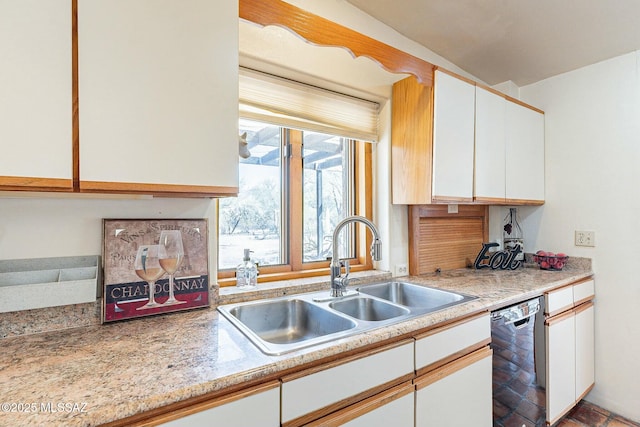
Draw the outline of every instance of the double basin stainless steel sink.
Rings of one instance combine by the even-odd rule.
[[[475,297],[414,284],[407,282],[392,281],[360,287],[350,295],[339,298],[328,298],[328,291],[324,291],[256,301],[218,306],[218,311],[239,329],[263,352],[270,355],[278,355],[390,325],[475,299]]]

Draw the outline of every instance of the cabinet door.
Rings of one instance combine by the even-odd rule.
[[[493,422],[492,415],[492,351],[486,347],[421,377],[416,380],[416,427],[458,427],[462,426],[491,427]]]
[[[206,409],[206,403],[197,407],[180,410],[185,415],[175,420],[157,424],[153,423],[145,425],[160,425],[164,427],[222,426],[229,427],[253,427],[257,426],[272,427],[280,426],[279,407],[279,391],[278,383],[266,386],[262,386],[250,391],[241,393],[221,401]]]
[[[72,21],[71,2],[67,0],[21,0],[0,2],[0,57],[2,61],[0,68],[0,140],[2,144],[2,154],[0,158],[0,188],[39,189],[72,190]]]
[[[358,427],[384,426],[405,427],[414,427],[414,387],[410,382],[395,387],[330,415],[307,424],[308,427],[333,427],[337,426]]]
[[[221,193],[237,193],[238,177],[238,136],[237,131],[238,109],[238,1],[180,0],[78,0],[80,144],[80,186],[82,190],[101,191]]]
[[[542,203],[544,198],[544,114],[509,100],[506,109],[506,196],[507,202],[525,202]]]
[[[553,424],[575,404],[576,390],[576,344],[575,315],[572,310],[563,314],[549,318],[545,323],[546,347],[546,401],[547,423]]]
[[[301,425],[348,405],[349,399],[380,387],[412,377],[414,370],[414,347],[413,340],[387,347],[372,353],[345,361],[339,361],[333,364],[297,373],[282,379],[282,425]]]
[[[578,401],[582,399],[594,384],[595,380],[594,339],[595,335],[594,326],[594,306],[592,302],[588,302],[579,306],[575,310],[576,348],[576,387],[575,400]]]
[[[475,109],[475,86],[468,82],[457,78],[436,69],[434,80],[433,169],[433,192],[432,197],[434,201],[471,202],[473,198],[474,133]]]
[[[503,203],[505,198],[505,140],[506,102],[505,97],[494,92],[480,87],[476,87],[475,132],[475,164],[474,197],[475,201],[486,202]]]

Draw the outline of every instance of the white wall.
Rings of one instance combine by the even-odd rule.
[[[102,218],[143,218],[156,219],[185,218],[207,218],[209,226],[209,249],[210,271],[215,272],[215,257],[217,241],[215,230],[216,219],[215,202],[209,199],[169,199],[165,198],[129,199],[120,197],[73,195],[50,195],[42,196],[19,193],[1,193],[0,198],[0,259],[42,258],[64,256],[100,255],[102,251]]]
[[[637,263],[640,258],[640,247],[634,233],[640,211],[640,94],[640,53],[635,52],[545,80],[520,89],[522,100],[545,110],[546,188],[546,204],[539,208],[519,208],[527,252],[541,249],[566,252],[570,255],[592,257],[596,281],[596,386],[586,399],[608,409],[640,422],[640,382],[637,377],[640,370],[640,321],[637,314],[640,303]],[[574,230],[594,230],[596,244],[594,248],[575,247]],[[494,210],[492,222],[503,220],[503,211]]]

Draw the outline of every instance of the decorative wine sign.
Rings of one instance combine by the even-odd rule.
[[[111,219],[103,219],[104,235],[103,255],[104,275],[104,288],[102,308],[102,322],[108,322],[209,306],[208,229],[207,219],[166,220]]]
[[[521,253],[520,245],[517,245],[510,249],[501,251],[496,251],[489,255],[488,253],[490,248],[501,246],[497,243],[483,243],[483,247],[476,258],[474,265],[475,269],[483,269],[490,268],[494,270],[498,269],[505,270],[509,269],[514,270],[520,267],[523,261],[517,259],[519,253]]]

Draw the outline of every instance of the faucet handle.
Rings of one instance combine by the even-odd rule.
[[[349,259],[341,259],[339,264],[345,268],[345,276],[348,276],[350,272],[350,266]]]

